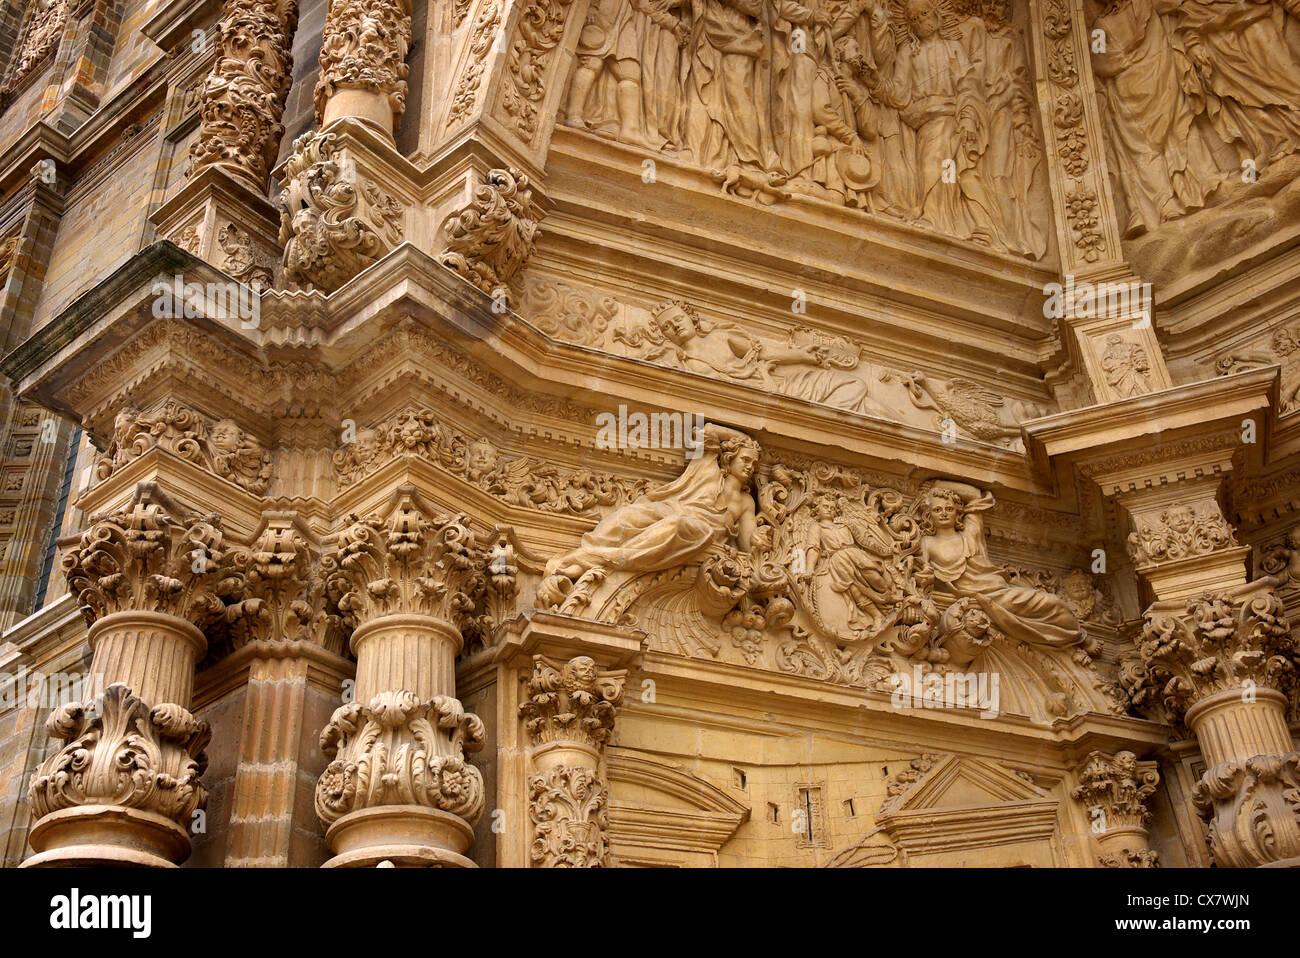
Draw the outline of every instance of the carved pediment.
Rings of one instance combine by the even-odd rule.
[[[611,841],[615,858],[626,864],[691,865],[717,865],[717,852],[750,816],[750,807],[704,777],[675,764],[613,748],[606,758],[611,789],[610,816]]]

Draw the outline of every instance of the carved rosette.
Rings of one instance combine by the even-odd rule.
[[[1146,667],[1142,690],[1158,690],[1172,719],[1184,722],[1195,734],[1209,769],[1193,791],[1194,804],[1209,826],[1210,851],[1219,865],[1242,867],[1300,858],[1300,803],[1297,774],[1300,753],[1293,750],[1285,715],[1296,694],[1297,648],[1281,599],[1269,588],[1276,580],[1265,579],[1233,593],[1205,594],[1187,601],[1185,611],[1149,609],[1139,649]]]
[[[608,865],[608,788],[602,769],[603,748],[612,735],[616,712],[623,699],[627,670],[602,670],[591,657],[581,655],[564,662],[535,654],[532,673],[525,683],[524,700],[519,709],[533,747],[531,757],[535,770],[528,778],[530,820],[535,828],[530,857],[535,867],[603,867]]]
[[[343,157],[336,134],[311,131],[295,140],[293,153],[286,162],[280,206],[280,242],[284,247],[284,272],[289,281],[331,293],[401,243],[403,206],[368,179],[357,174],[356,164]]]
[[[538,224],[541,212],[533,200],[527,177],[517,169],[496,169],[489,172],[484,183],[475,190],[473,202],[463,209],[451,214],[442,225],[444,248],[437,260],[492,296],[502,289],[509,292],[532,252],[534,244],[539,235]]]
[[[351,115],[372,120],[390,134],[404,113],[409,69],[405,62],[411,42],[411,12],[409,0],[330,0],[319,59],[320,76],[314,92],[317,121],[324,127],[338,116]],[[360,91],[383,103],[385,110],[373,115],[362,106],[332,103],[343,91]]]
[[[321,820],[329,826],[348,813],[373,806],[410,804],[440,809],[473,824],[480,818],[486,797],[481,774],[464,756],[482,749],[485,735],[483,723],[475,714],[465,712],[459,700],[448,696],[435,696],[425,702],[410,691],[387,691],[373,697],[367,704],[351,703],[336,710],[321,736],[321,746],[326,755],[334,758],[323,774],[316,790],[316,809]]]
[[[1078,775],[1080,783],[1070,794],[1088,809],[1093,831],[1100,847],[1098,863],[1105,867],[1158,867],[1158,855],[1148,847],[1147,824],[1152,816],[1148,804],[1159,783],[1159,775],[1153,762],[1139,762],[1133,752],[1123,751],[1110,755],[1094,750],[1087,757]]]
[[[216,62],[201,88],[199,113],[201,118],[200,134],[190,149],[189,178],[210,166],[220,167],[259,195],[264,194],[284,129],[281,121],[292,74],[292,41],[298,18],[298,0],[226,0],[222,18],[216,26]]]

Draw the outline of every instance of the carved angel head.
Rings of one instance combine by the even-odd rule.
[[[467,456],[467,476],[471,482],[477,482],[496,469],[499,459],[499,454],[495,446],[485,438],[479,438],[469,445]]]

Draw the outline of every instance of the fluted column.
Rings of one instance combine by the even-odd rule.
[[[1267,578],[1245,585],[1178,600],[1156,602],[1148,611],[1139,649],[1147,670],[1145,686],[1161,698],[1172,720],[1185,722],[1200,744],[1208,769],[1194,790],[1193,801],[1209,828],[1210,848],[1217,865],[1239,867],[1273,864],[1300,865],[1300,804],[1294,800],[1300,785],[1300,752],[1293,750],[1286,721],[1287,699],[1285,692],[1296,679],[1297,646],[1281,601],[1272,590],[1277,581]]]
[[[1111,755],[1093,750],[1086,758],[1078,773],[1080,784],[1071,791],[1072,797],[1086,807],[1099,852],[1096,862],[1104,867],[1157,867],[1158,854],[1150,849],[1147,825],[1150,818],[1148,803],[1160,780],[1155,761],[1139,762],[1133,752],[1123,751]]]
[[[191,148],[187,177],[193,177],[210,167],[218,167],[254,193],[264,194],[281,143],[283,112],[292,77],[292,44],[298,18],[298,0],[225,0],[222,17],[215,30],[216,60],[200,91],[200,130]]]
[[[81,538],[65,550],[61,566],[90,623],[89,642],[93,655],[90,672],[106,690],[98,699],[61,706],[51,714],[46,727],[63,745],[37,768],[28,791],[35,822],[29,838],[36,853],[23,866],[74,865],[166,866],[183,861],[190,853],[190,828],[194,813],[204,807],[207,795],[199,779],[207,763],[202,751],[211,737],[207,724],[190,714],[195,665],[207,648],[203,627],[224,617],[226,607],[218,595],[228,592],[230,564],[218,516],[189,516],[153,483],[140,483],[129,507],[94,519]]]
[[[408,68],[405,61],[411,43],[411,8],[409,0],[330,0],[319,59],[320,77],[315,90],[316,118],[323,129],[341,117],[352,117],[367,123],[391,137],[405,109]]]
[[[327,556],[327,591],[352,631],[351,646],[357,658],[355,700],[338,709],[321,735],[321,748],[333,758],[316,788],[316,809],[328,829],[325,840],[335,855],[325,867],[372,866],[386,860],[400,866],[472,866],[466,855],[485,801],[482,775],[466,758],[484,745],[484,726],[455,696],[454,660],[462,646],[464,629],[479,628],[495,601],[514,595],[514,570],[505,550],[479,540],[464,516],[438,515],[411,486],[402,486],[384,513],[353,521],[337,535]]]
[[[627,669],[601,670],[590,656],[582,655],[563,661],[536,654],[520,708],[531,744],[529,760],[532,769],[527,782],[530,821],[534,832],[529,858],[533,867],[606,867],[609,863],[608,832],[608,785],[604,769],[604,747],[612,734],[616,712],[623,698]]]

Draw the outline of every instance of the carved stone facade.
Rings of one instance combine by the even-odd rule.
[[[44,692],[0,698],[0,853],[6,866],[449,867],[817,866],[1248,867],[1300,863],[1300,644],[1300,329],[1295,318],[1300,267],[1300,9],[1293,3],[1144,0],[479,0],[239,0],[118,6],[35,0],[0,11],[0,142],[17,157],[0,189],[0,368],[0,677],[59,674]]]

